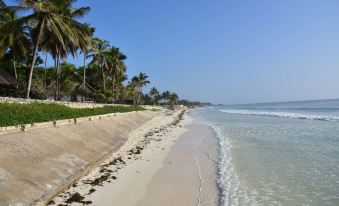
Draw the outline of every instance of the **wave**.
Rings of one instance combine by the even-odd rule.
[[[312,115],[310,114],[302,114],[287,112],[273,112],[261,111],[257,111],[238,109],[229,109],[225,110],[219,110],[219,111],[231,114],[251,115],[265,116],[276,117],[288,118],[299,119],[317,120],[326,121],[339,121],[339,117],[333,116]]]
[[[225,136],[222,130],[217,126],[211,123],[204,123],[212,128],[218,140],[218,152],[217,175],[217,185],[219,192],[219,205],[224,206],[231,206],[248,205],[255,206],[256,204],[254,199],[247,190],[240,185],[240,181],[232,162],[231,150],[232,146],[231,140]]]

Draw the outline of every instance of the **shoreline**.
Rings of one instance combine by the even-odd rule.
[[[111,158],[107,160],[91,173],[81,179],[71,187],[50,201],[50,205],[96,205],[107,206],[112,204],[128,206],[139,205],[143,206],[160,205],[201,205],[199,204],[217,205],[218,195],[216,183],[216,166],[214,161],[216,161],[216,139],[210,138],[213,132],[209,127],[201,125],[195,124],[193,118],[187,115],[187,112],[181,111],[177,111],[171,115],[169,113],[163,117],[155,117],[147,122],[136,130],[130,133],[130,141],[128,141]],[[160,127],[158,126],[163,122],[168,122]]]
[[[192,205],[196,206],[205,205],[211,206],[214,205],[218,205],[218,191],[216,183],[217,173],[216,163],[217,159],[217,141],[211,128],[205,125],[200,124],[195,122],[196,121],[185,127],[189,130],[180,137],[176,143],[172,146],[171,150],[163,161],[164,165],[156,174],[148,185],[147,194],[143,199],[136,204],[139,206],[155,206],[159,205],[166,206],[187,206]]]
[[[135,167],[149,169],[148,173],[154,173],[162,167],[162,161],[166,156],[166,154],[175,142],[186,130],[182,125],[184,121],[189,121],[189,118],[185,115],[184,120],[182,120],[185,111],[181,109],[174,111],[164,110],[162,115],[158,115],[146,122],[137,129],[132,131],[128,134],[129,138],[121,148],[105,161],[97,168],[87,175],[75,183],[68,189],[58,195],[53,200],[49,201],[49,205],[72,205],[83,204],[104,205],[95,201],[102,201],[105,191],[109,191],[109,197],[113,194],[117,196],[121,195],[122,188],[128,189],[130,182],[121,181],[131,168]],[[112,192],[112,189],[105,189],[113,185],[121,184],[115,192]],[[160,155],[153,156],[155,150],[161,151],[162,156]],[[148,167],[145,163],[149,162],[152,157],[152,167]],[[162,138],[172,133],[175,132],[172,138]],[[136,183],[140,185],[146,185],[138,183],[141,181],[145,182],[145,181],[138,179]],[[160,148],[159,143],[167,145]],[[99,194],[100,198],[96,198],[96,194]],[[131,181],[130,174],[127,179]],[[141,189],[137,191],[144,191],[144,190]],[[136,173],[135,169],[132,173]],[[141,194],[139,198],[143,198]]]

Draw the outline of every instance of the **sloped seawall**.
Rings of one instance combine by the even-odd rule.
[[[86,121],[75,124],[37,129],[25,132],[6,134],[0,136],[0,205],[34,205],[54,195],[59,191],[69,186],[72,182],[86,174],[106,157],[118,149],[127,140],[129,132],[137,128],[147,121],[153,118],[157,113],[149,111],[142,111],[140,112],[119,113],[114,116],[100,120]]]

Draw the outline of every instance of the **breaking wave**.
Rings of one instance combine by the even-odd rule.
[[[314,115],[310,114],[301,114],[289,112],[278,112],[258,111],[248,110],[238,109],[229,109],[225,110],[219,110],[219,111],[231,114],[251,115],[265,116],[276,117],[286,118],[301,119],[315,120],[330,121],[339,121],[339,117],[333,116]]]

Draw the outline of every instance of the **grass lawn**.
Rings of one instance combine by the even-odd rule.
[[[110,113],[118,113],[136,111],[145,110],[139,106],[107,106],[99,108],[83,108],[85,109],[72,108],[62,105],[54,104],[32,103],[28,104],[8,103],[0,103],[0,127],[34,123],[51,121],[55,120],[68,119],[81,117],[98,115]]]

